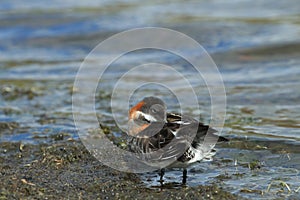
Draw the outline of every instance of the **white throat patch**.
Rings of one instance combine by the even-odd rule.
[[[142,113],[144,112],[136,111],[136,118],[137,118],[141,115],[147,120],[151,122],[155,122],[158,120],[156,119],[152,116],[148,114]]]

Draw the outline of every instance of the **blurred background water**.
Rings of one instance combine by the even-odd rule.
[[[170,28],[184,33],[198,41],[211,55],[221,72],[227,92],[227,114],[225,126],[222,134],[232,139],[230,145],[223,145],[213,164],[200,164],[190,170],[194,174],[189,186],[214,182],[219,174],[236,175],[235,179],[217,179],[224,188],[246,197],[265,198],[272,198],[287,194],[286,188],[280,193],[272,189],[263,196],[256,191],[265,191],[270,183],[280,180],[286,181],[294,192],[300,185],[300,154],[299,150],[300,140],[300,3],[295,0],[280,1],[262,0],[253,2],[249,0],[225,1],[221,0],[211,1],[159,1],[145,2],[133,0],[121,1],[78,1],[74,0],[45,2],[33,0],[24,1],[18,0],[1,0],[0,5],[0,115],[1,141],[19,141],[33,143],[43,143],[54,139],[50,135],[63,134],[67,137],[78,138],[73,121],[71,96],[74,79],[81,63],[87,54],[100,42],[121,31],[133,28],[153,26]],[[108,76],[106,84],[99,91],[97,106],[102,119],[118,136],[118,131],[111,122],[111,115],[107,106],[111,88],[122,72],[116,67],[111,69],[112,75]],[[145,52],[131,55],[128,59],[117,61],[116,66],[131,65],[144,61],[158,61],[179,66],[186,66],[183,62],[171,56]],[[201,117],[204,122],[209,122],[210,101],[205,85],[199,84]],[[262,171],[253,171],[243,165],[255,161],[262,163]],[[154,179],[145,183],[149,188],[156,184]],[[150,89],[144,91],[144,95],[152,95],[155,91]],[[166,179],[172,181],[177,172],[174,171]],[[170,109],[177,109],[169,98]],[[224,164],[221,159],[229,159],[229,163]],[[252,192],[247,192],[245,188],[255,188]],[[187,69],[186,76],[190,73]],[[296,196],[300,193],[293,192]],[[236,174],[242,174],[241,178]]]

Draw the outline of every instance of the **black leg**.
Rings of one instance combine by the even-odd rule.
[[[183,175],[182,184],[186,185],[184,184],[186,184],[187,175],[187,171],[185,168],[183,171]]]
[[[163,181],[163,177],[165,173],[165,169],[163,167],[160,171],[159,176],[160,174],[160,179],[159,181],[162,185]]]

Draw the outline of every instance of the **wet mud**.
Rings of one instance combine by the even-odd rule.
[[[147,188],[140,179],[138,174],[120,172],[103,165],[92,156],[89,153],[81,143],[81,142],[69,139],[70,140],[61,140],[48,144],[40,144],[38,145],[8,142],[0,143],[0,170],[1,176],[0,199],[242,199],[237,196],[230,193],[215,185],[211,185],[191,187],[181,185],[176,187],[172,187],[172,182],[163,186],[154,188]]]

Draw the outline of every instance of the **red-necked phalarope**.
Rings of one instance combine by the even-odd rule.
[[[131,136],[135,136],[130,140],[129,145],[131,151],[142,154],[154,152],[164,148],[173,141],[176,147],[168,147],[166,153],[162,154],[159,159],[161,160],[173,158],[174,162],[167,167],[183,168],[183,183],[186,183],[187,172],[186,167],[191,164],[203,160],[212,160],[212,156],[214,156],[216,152],[213,148],[205,148],[203,144],[204,138],[208,135],[219,142],[228,141],[226,138],[218,136],[214,134],[217,131],[190,117],[178,114],[166,112],[166,105],[161,99],[154,97],[146,97],[129,110],[128,134]],[[193,130],[197,130],[196,135],[190,142],[187,142],[187,138],[181,136],[189,135]],[[161,182],[163,181],[164,169],[161,169],[160,178]],[[178,149],[180,143],[182,148],[179,150]]]

